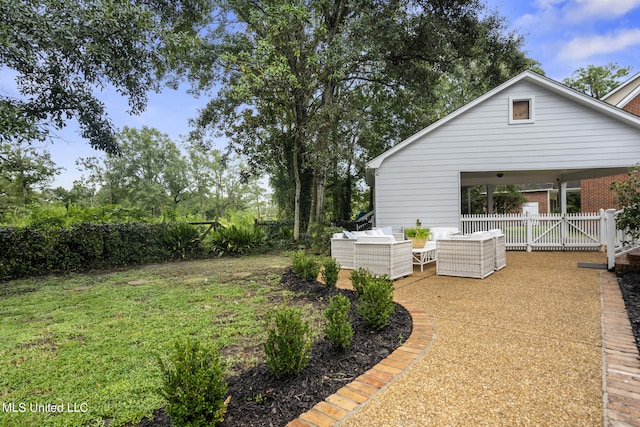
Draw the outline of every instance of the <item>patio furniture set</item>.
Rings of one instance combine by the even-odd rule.
[[[437,227],[431,228],[431,234],[424,247],[414,248],[411,240],[405,239],[404,232],[394,234],[390,227],[365,231],[336,233],[331,240],[331,255],[336,259],[343,269],[354,269],[365,268],[374,274],[388,275],[392,280],[413,274],[413,265],[419,265],[422,272],[426,264],[436,261],[436,274],[443,275],[478,278],[483,278],[506,266],[506,253],[505,237],[501,230],[491,230],[487,232],[479,232],[463,236],[456,228]]]

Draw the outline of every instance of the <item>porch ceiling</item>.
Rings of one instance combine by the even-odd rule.
[[[568,169],[546,170],[512,170],[461,172],[460,181],[463,187],[470,186],[492,184],[496,185],[501,184],[531,184],[542,183],[565,182],[594,178],[627,173],[628,168],[597,168],[595,169]]]

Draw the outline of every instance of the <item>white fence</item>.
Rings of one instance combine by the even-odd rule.
[[[560,214],[540,214],[468,215],[460,216],[461,230],[464,234],[493,229],[501,229],[505,235],[507,250],[602,250],[606,244],[605,212],[602,210],[596,213]]]
[[[463,234],[468,234],[478,231],[485,231],[493,229],[501,229],[505,235],[507,250],[596,250],[607,251],[607,261],[609,270],[615,267],[615,259],[640,247],[640,242],[634,241],[626,232],[616,229],[616,217],[621,211],[610,209],[606,211],[602,210],[596,213],[556,214],[544,214],[464,215],[460,217],[461,230]]]
[[[615,259],[630,252],[640,248],[640,242],[634,240],[632,236],[625,232],[617,229],[616,224],[617,217],[623,210],[615,211],[614,209],[610,209],[605,212],[606,222],[606,233],[607,239],[606,244],[607,250],[608,268],[612,270],[615,266]]]

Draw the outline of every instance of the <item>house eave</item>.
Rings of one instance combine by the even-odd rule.
[[[640,117],[634,115],[617,107],[577,91],[565,85],[547,77],[529,70],[527,70],[493,89],[413,135],[398,144],[367,163],[367,169],[378,169],[386,159],[409,145],[440,127],[509,87],[519,82],[524,80],[532,82],[545,88],[575,101],[590,108],[595,109],[608,116],[621,121],[636,128],[640,129]]]

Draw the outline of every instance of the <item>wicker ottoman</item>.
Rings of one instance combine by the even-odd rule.
[[[442,239],[437,241],[437,249],[436,272],[439,275],[445,275],[476,278],[484,278],[493,273],[496,267],[495,254],[495,240],[493,236],[488,235],[486,236],[475,236],[472,238],[468,236],[453,237],[449,239]]]

